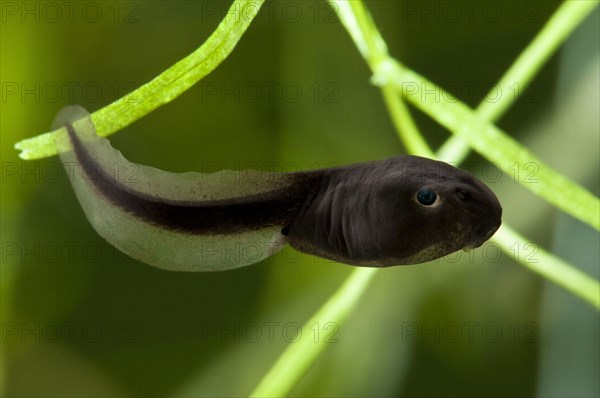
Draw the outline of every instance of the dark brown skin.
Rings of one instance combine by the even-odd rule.
[[[502,209],[497,198],[491,190],[468,173],[442,162],[414,156],[400,156],[384,160],[319,171],[322,175],[319,192],[308,200],[304,208],[285,231],[289,242],[297,250],[348,264],[379,267],[427,262],[467,247],[477,247],[491,237],[501,224]],[[423,188],[436,193],[437,199],[433,205],[427,206],[420,204],[417,199],[417,193]]]

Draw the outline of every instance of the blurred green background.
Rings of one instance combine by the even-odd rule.
[[[534,262],[536,246],[546,248],[598,278],[599,246],[598,232],[562,214],[514,182],[513,176],[491,173],[486,161],[472,154],[466,165],[496,192],[504,206],[504,220],[532,240],[530,247],[515,244],[513,258],[492,245],[427,264],[382,270],[347,323],[300,328],[350,273],[351,267],[301,255],[289,248],[263,263],[226,273],[192,274],[165,272],[129,259],[99,238],[85,219],[57,157],[27,162],[19,160],[14,142],[47,131],[57,110],[75,102],[94,112],[142,84],[197,48],[217,26],[232,2],[211,1],[79,2],[7,2],[2,3],[1,46],[2,261],[1,266],[1,392],[3,396],[242,396],[248,394],[298,332],[329,341],[327,349],[294,390],[293,396],[599,396],[599,319],[596,310],[531,273],[513,260],[516,255]],[[128,159],[172,171],[260,168],[288,171],[376,159],[403,153],[377,88],[369,83],[370,73],[344,29],[325,1],[268,1],[230,57],[213,73],[179,98],[109,139]],[[560,3],[555,1],[506,2],[502,1],[367,1],[367,5],[395,57],[474,107],[545,23]],[[598,195],[599,179],[599,15],[597,9],[548,63],[523,94],[499,125],[553,166]],[[414,111],[415,119],[434,147],[449,136],[439,125]]]

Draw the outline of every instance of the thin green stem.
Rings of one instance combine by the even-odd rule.
[[[537,246],[535,258],[529,259],[524,259],[518,258],[520,264],[564,289],[568,292],[572,293],[589,303],[597,309],[600,309],[600,283],[596,280],[568,263]],[[497,243],[504,251],[511,255],[515,254],[509,249],[517,243],[521,247],[527,247],[531,242],[506,225],[502,225],[491,240]]]
[[[431,149],[419,131],[406,105],[397,94],[395,88],[386,84],[382,89],[384,100],[397,132],[398,136],[409,153],[416,155],[428,157],[433,157],[434,155]]]
[[[398,135],[406,149],[412,154],[431,157],[432,153],[410,114],[407,106],[397,96],[396,89],[391,81],[382,78],[387,74],[382,70],[389,66],[386,61],[390,58],[385,40],[376,32],[370,32],[373,34],[365,34],[374,23],[370,15],[366,10],[362,2],[358,1],[341,1],[333,2],[339,14],[344,14],[344,18],[340,18],[348,30],[353,38],[363,57],[374,72],[373,82],[380,86],[390,115],[397,131],[402,133]]]
[[[252,397],[280,397],[288,394],[327,345],[322,339],[315,340],[311,334],[303,333],[299,340],[287,348],[275,363],[250,395]],[[325,324],[329,322],[342,323],[355,308],[370,282],[376,274],[376,269],[366,268],[356,268],[340,287],[317,312],[306,323],[302,330],[307,330],[317,324]]]
[[[120,130],[161,106],[173,100],[215,69],[231,52],[260,9],[265,0],[235,0],[226,15],[217,28],[205,42],[197,50],[162,73],[151,81],[105,107],[93,113],[92,118],[98,134],[102,136],[108,136]],[[57,154],[57,149],[55,145],[55,138],[63,128],[15,143],[15,148],[22,151],[19,156],[24,159],[37,159]]]
[[[581,24],[583,20],[591,14],[599,3],[594,1],[565,1],[552,16],[534,39],[515,61],[499,81],[484,98],[475,110],[477,117],[488,122],[494,122],[500,119],[517,99],[523,93],[542,67],[577,27]],[[439,156],[442,160],[451,159],[455,162],[460,163],[464,160],[470,151],[468,142],[460,136],[451,136],[438,150]],[[499,99],[491,102],[490,98]]]

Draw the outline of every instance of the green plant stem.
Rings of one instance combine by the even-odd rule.
[[[493,122],[499,120],[516,100],[525,90],[542,67],[584,19],[592,13],[599,3],[594,1],[565,1],[557,10],[534,39],[520,55],[490,92],[484,98],[475,111],[478,118],[488,122]],[[438,150],[439,158],[443,160],[449,159],[460,164],[465,159],[470,150],[468,142],[460,136],[451,136]],[[498,98],[498,101],[489,101],[488,98]]]
[[[120,130],[161,106],[173,100],[215,69],[231,52],[260,9],[265,0],[235,0],[226,15],[217,28],[205,42],[197,50],[162,73],[151,81],[105,107],[93,113],[92,118],[98,134],[102,136],[108,136]],[[24,159],[37,159],[58,154],[54,139],[63,128],[15,143],[15,148],[22,151],[19,156]]]
[[[600,283],[596,280],[568,263],[541,248],[537,247],[536,256],[530,260],[516,258],[520,263],[527,268],[587,302],[596,308],[600,310]],[[506,252],[511,255],[515,254],[509,249],[516,244],[521,247],[532,243],[506,225],[502,225],[491,240],[496,243]]]
[[[375,71],[386,68],[389,57],[386,43],[380,35],[365,34],[364,26],[374,25],[370,14],[364,11],[364,7],[361,1],[330,1],[349,34],[353,39],[363,58],[368,62],[371,69]],[[409,153],[422,156],[431,156],[432,152],[423,137],[418,130],[408,109],[404,103],[398,99],[395,86],[387,79],[377,80],[381,77],[385,77],[385,73],[374,73],[373,82],[381,87],[385,102],[397,131],[403,131],[398,136]]]
[[[304,332],[299,340],[287,348],[275,363],[250,395],[252,397],[278,397],[287,395],[292,389],[325,347],[325,343],[319,338],[316,342],[312,335]],[[316,323],[325,324],[332,321],[339,323],[343,322],[357,305],[360,298],[376,273],[376,269],[366,268],[356,268],[342,285],[316,313],[310,319],[305,325],[310,327]]]
[[[395,88],[386,83],[381,89],[383,94],[385,103],[399,137],[408,152],[412,154],[427,157],[434,157],[434,154],[419,131],[406,105],[400,99],[396,92]]]

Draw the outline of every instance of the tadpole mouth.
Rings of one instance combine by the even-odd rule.
[[[499,229],[500,225],[498,225],[488,231],[482,239],[478,239],[475,243],[468,245],[463,248],[463,251],[467,252],[473,249],[477,248],[481,246],[494,235],[497,230]]]
[[[479,246],[480,246],[485,242],[491,238],[496,232],[499,229],[500,225],[496,226],[486,233],[486,234],[478,245]]]

